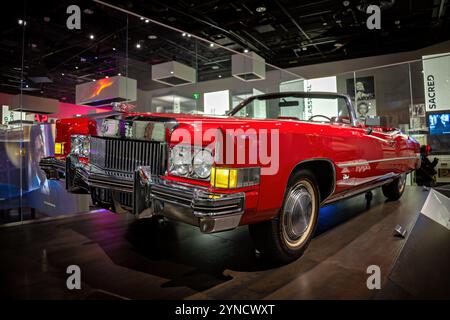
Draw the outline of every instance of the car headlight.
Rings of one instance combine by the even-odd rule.
[[[186,176],[191,172],[192,168],[192,148],[189,146],[176,146],[172,148],[170,153],[169,164],[169,169],[170,173],[175,175],[182,176]]]
[[[187,177],[195,179],[205,179],[209,178],[214,160],[211,151],[198,147],[180,145],[176,145],[170,150],[169,165],[169,173],[172,175]]]
[[[209,177],[211,173],[211,168],[214,161],[214,159],[210,151],[205,149],[197,152],[194,157],[193,162],[193,170],[196,175],[201,179],[205,179]]]
[[[71,153],[80,156],[84,157],[88,157],[90,153],[90,141],[89,136],[79,135],[72,135],[71,138]]]

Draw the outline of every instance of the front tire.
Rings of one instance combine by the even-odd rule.
[[[386,185],[382,186],[382,190],[385,197],[392,201],[398,200],[402,195],[405,189],[406,183],[406,174],[404,173],[400,175],[400,176],[390,183]]]
[[[301,170],[292,176],[288,184],[282,207],[278,215],[274,219],[257,224],[249,225],[250,234],[257,249],[265,259],[276,262],[286,263],[298,259],[304,252],[312,239],[317,224],[320,202],[319,200],[320,196],[315,177],[308,170]]]

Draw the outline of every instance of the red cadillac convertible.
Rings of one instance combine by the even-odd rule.
[[[250,234],[262,256],[282,262],[288,262],[301,256],[313,236],[321,206],[380,187],[389,200],[399,200],[405,188],[406,174],[420,166],[420,147],[417,141],[396,129],[368,126],[358,120],[349,97],[341,94],[318,92],[286,92],[254,96],[245,100],[224,116],[120,112],[99,120],[86,118],[63,119],[58,121],[54,156],[41,160],[41,167],[49,178],[65,178],[67,191],[90,193],[94,204],[119,213],[126,211],[134,213],[139,218],[161,216],[195,225],[205,234],[233,229],[240,225],[249,225]]]

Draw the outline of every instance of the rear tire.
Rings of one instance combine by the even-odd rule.
[[[406,181],[406,174],[404,173],[400,175],[400,176],[390,183],[386,185],[382,186],[382,190],[385,197],[392,201],[398,200],[402,195],[405,189]]]
[[[272,261],[278,263],[286,263],[298,259],[304,252],[312,239],[317,224],[320,202],[320,195],[314,175],[310,171],[302,170],[294,174],[289,181],[285,194],[283,205],[279,213],[276,217],[269,221],[262,222],[257,224],[249,225],[249,231],[256,248],[266,260]]]

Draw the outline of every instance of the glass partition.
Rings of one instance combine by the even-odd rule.
[[[42,159],[50,156],[67,154],[56,130],[56,122],[69,118],[82,118],[100,130],[101,118],[113,112],[113,105],[124,103],[133,105],[137,112],[203,114],[223,115],[247,98],[266,93],[298,91],[303,92],[320,91],[341,93],[351,96],[359,121],[368,125],[398,128],[416,138],[422,144],[431,144],[434,153],[441,155],[450,154],[450,144],[448,132],[450,107],[445,104],[450,72],[448,55],[427,57],[426,62],[419,60],[362,70],[350,70],[342,74],[334,74],[332,69],[321,78],[308,79],[300,73],[301,68],[281,69],[265,60],[276,61],[275,57],[263,57],[255,45],[230,36],[225,30],[218,35],[198,26],[195,34],[179,28],[176,20],[165,19],[164,23],[151,19],[149,11],[140,6],[130,7],[99,1],[84,2],[79,6],[65,1],[50,1],[54,7],[51,14],[43,13],[37,1],[25,1],[17,6],[10,20],[11,30],[4,33],[3,47],[9,42],[19,44],[18,48],[3,48],[13,65],[2,66],[4,79],[0,95],[2,103],[0,194],[1,223],[5,223],[90,212],[99,208],[83,190],[66,191],[66,180],[47,178],[39,164]],[[305,103],[297,99],[294,106],[292,100],[278,101],[274,109],[267,101],[257,100],[252,104],[251,116],[260,118],[273,117],[270,112],[277,111],[276,117],[284,117],[286,121],[306,120],[297,114]],[[345,117],[343,104],[336,103],[336,114],[321,114],[329,117]],[[235,116],[244,116],[249,112],[242,110]],[[443,98],[437,103],[436,90]]]

